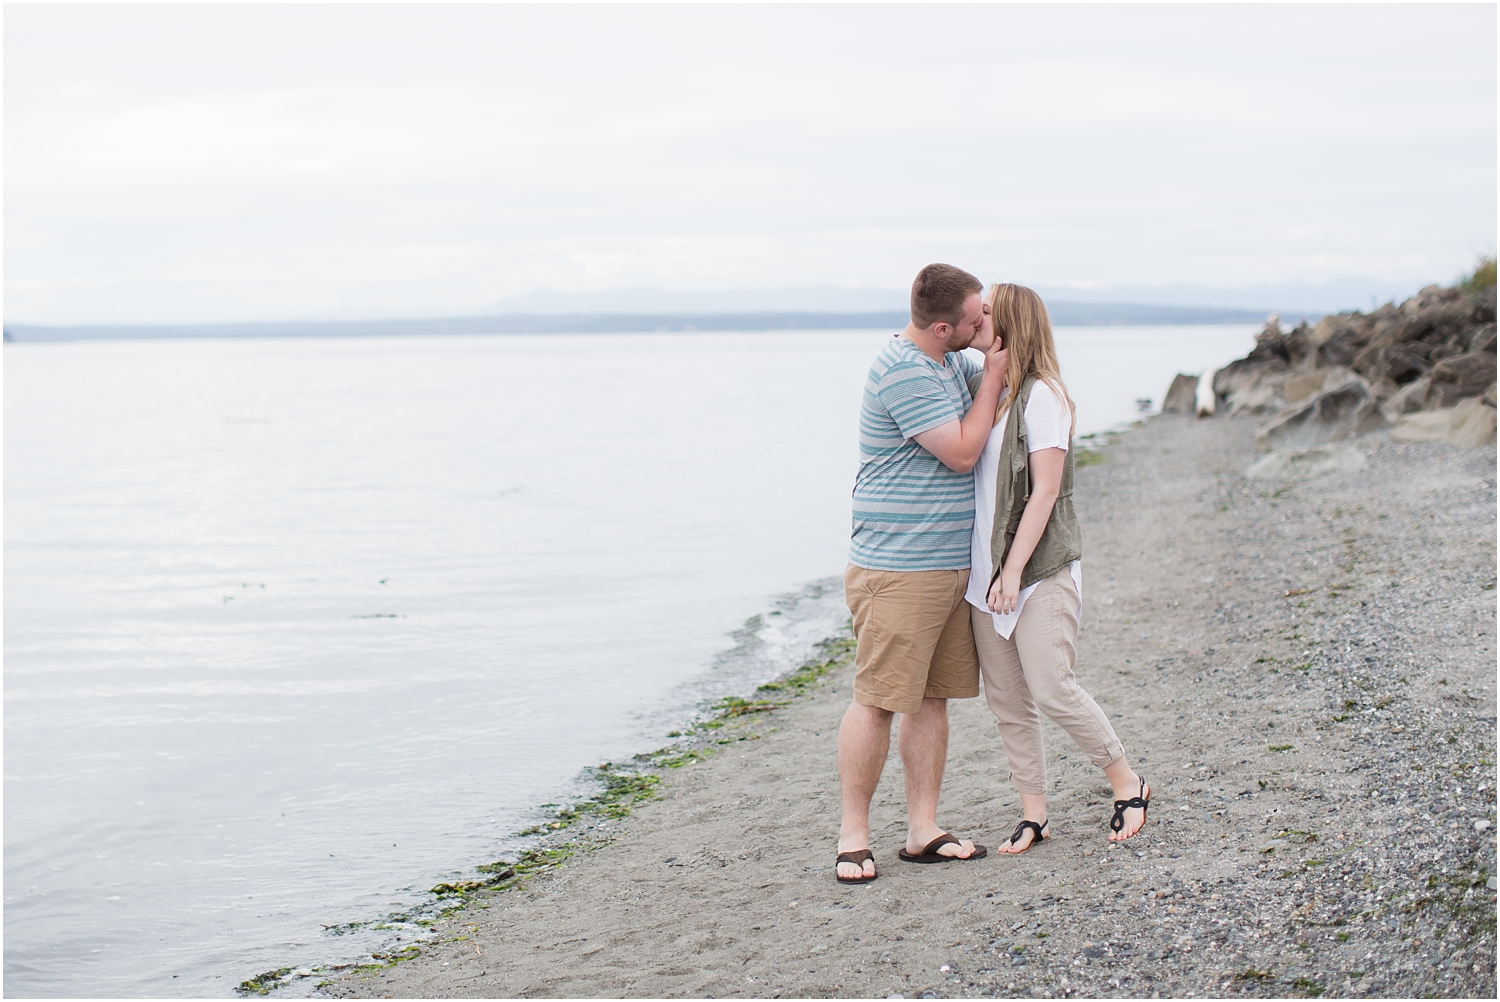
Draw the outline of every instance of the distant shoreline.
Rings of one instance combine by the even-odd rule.
[[[828,312],[810,311],[755,312],[546,314],[520,313],[484,316],[361,321],[302,321],[226,323],[185,325],[82,325],[66,326],[5,324],[5,342],[47,342],[89,340],[199,338],[414,336],[418,335],[700,332],[807,330],[901,329],[908,322],[906,311]],[[1265,311],[1230,308],[1060,302],[1049,304],[1053,323],[1059,326],[1119,326],[1263,323]]]

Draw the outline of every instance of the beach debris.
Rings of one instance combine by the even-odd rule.
[[[1197,417],[1201,418],[1213,416],[1216,410],[1216,396],[1213,390],[1213,377],[1214,373],[1210,371],[1203,374],[1195,388],[1195,412]]]
[[[1322,445],[1309,448],[1279,450],[1271,453],[1250,466],[1245,475],[1250,481],[1302,481],[1336,473],[1358,472],[1369,465],[1365,455],[1351,445]]]
[[[1161,414],[1186,414],[1196,412],[1197,385],[1202,377],[1178,373],[1168,388],[1161,407]]]

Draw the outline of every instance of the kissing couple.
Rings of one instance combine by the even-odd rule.
[[[910,322],[877,356],[866,379],[859,419],[860,466],[854,487],[851,547],[844,582],[856,640],[854,697],[840,725],[838,751],[842,814],[836,869],[839,883],[864,883],[879,876],[869,836],[869,807],[887,758],[892,720],[899,713],[898,744],[905,776],[908,828],[899,859],[917,864],[971,861],[986,857],[986,847],[944,831],[935,820],[948,743],[947,699],[977,697],[981,678],[1022,805],[1022,819],[997,853],[1021,854],[1049,838],[1041,713],[1055,721],[1104,772],[1115,792],[1110,841],[1131,838],[1145,823],[1152,790],[1133,770],[1107,717],[1073,675],[1081,607],[1081,535],[1073,503],[1075,406],[1061,378],[1047,310],[1034,290],[1007,283],[985,288],[976,277],[949,264],[923,267],[912,285]],[[967,347],[983,352],[982,366],[963,353]]]

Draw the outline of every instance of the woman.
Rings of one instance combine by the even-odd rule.
[[[1007,380],[990,437],[975,469],[976,505],[968,599],[988,705],[996,717],[1014,784],[1021,796],[1024,817],[1000,852],[1020,854],[1050,836],[1046,810],[1045,755],[1039,710],[1063,728],[1109,779],[1115,795],[1110,841],[1129,839],[1145,824],[1151,789],[1129,766],[1123,746],[1094,699],[1079,686],[1073,673],[1081,605],[1081,538],[1072,502],[1074,407],[1060,376],[1048,315],[1040,297],[1028,288],[1003,283],[992,287],[985,303],[989,323],[972,346],[985,351],[997,336],[1008,350]]]

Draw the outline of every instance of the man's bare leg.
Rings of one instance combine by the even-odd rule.
[[[840,853],[870,848],[869,831],[869,808],[888,753],[893,712],[852,702],[842,721],[839,733],[838,755],[842,808],[842,817],[838,849]],[[837,875],[847,878],[876,875],[874,860],[865,860],[862,870],[858,863],[838,863]]]
[[[915,714],[903,714],[898,729],[898,744],[905,771],[908,817],[907,853],[920,853],[935,839],[945,832],[936,824],[936,813],[945,765],[948,740],[948,723],[945,698],[924,698],[921,709]],[[936,852],[965,859],[974,852],[974,843],[965,839],[960,845],[943,845]]]

